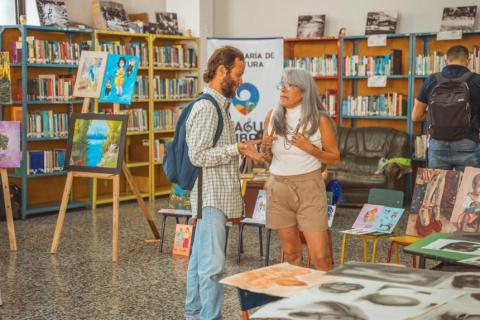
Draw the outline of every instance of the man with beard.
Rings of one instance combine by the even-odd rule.
[[[223,277],[225,257],[224,248],[226,240],[226,221],[240,218],[243,210],[239,174],[239,154],[256,161],[263,161],[263,155],[257,151],[256,146],[260,141],[248,141],[244,143],[236,143],[234,124],[229,115],[230,98],[234,97],[237,87],[241,84],[245,66],[245,57],[241,51],[233,47],[226,46],[216,50],[210,58],[203,76],[206,83],[203,93],[211,95],[217,102],[223,118],[223,130],[215,146],[213,142],[219,119],[216,109],[212,102],[203,99],[195,103],[186,123],[186,139],[192,164],[202,168],[202,216],[197,222],[194,241],[187,274],[187,293],[185,307],[185,319],[221,319],[221,310],[223,302],[223,285],[217,282]],[[197,212],[197,180],[191,194],[192,211],[195,216]]]

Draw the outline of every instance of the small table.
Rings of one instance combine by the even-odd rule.
[[[419,256],[419,268],[425,268],[425,263],[427,258],[442,262],[471,267],[477,267],[470,264],[459,262],[462,260],[474,257],[470,254],[465,254],[458,252],[454,252],[441,250],[427,249],[424,247],[437,240],[444,239],[454,239],[480,243],[480,234],[476,233],[479,237],[475,238],[475,234],[467,238],[461,234],[453,233],[434,233],[422,239],[421,239],[410,245],[404,248],[404,252]]]

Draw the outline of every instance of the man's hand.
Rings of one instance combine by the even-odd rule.
[[[243,143],[239,143],[237,144],[240,154],[254,161],[260,162],[264,161],[265,154],[264,156],[264,154],[257,151],[257,149],[256,145],[260,144],[262,140],[249,140],[251,141],[246,141]]]

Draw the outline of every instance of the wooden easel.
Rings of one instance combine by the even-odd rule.
[[[3,190],[4,203],[5,207],[8,235],[9,236],[10,248],[11,251],[16,251],[17,249],[16,242],[16,238],[15,234],[13,217],[11,201],[9,184],[8,177],[8,173],[6,168],[0,168],[0,172]]]
[[[56,226],[50,252],[54,254],[57,252],[65,217],[68,200],[71,190],[74,177],[106,179],[111,179],[113,182],[113,208],[112,241],[112,261],[114,262],[118,261],[119,249],[119,218],[120,184],[120,174],[106,174],[98,173],[78,172],[72,171],[67,173],[67,178],[63,194]],[[122,166],[122,170],[128,183],[130,188],[135,195],[143,214],[149,225],[151,230],[154,235],[155,239],[161,239],[152,216],[144,201],[127,165],[123,162]],[[87,113],[90,105],[90,98],[85,98],[82,107],[82,113]],[[119,113],[119,104],[114,104],[114,112],[115,114]]]

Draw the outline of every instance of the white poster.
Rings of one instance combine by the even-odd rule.
[[[218,48],[228,45],[238,48],[245,54],[246,64],[245,72],[243,76],[243,82],[237,90],[236,96],[232,99],[231,104],[230,111],[232,118],[235,122],[235,132],[237,141],[242,141],[254,139],[258,131],[263,130],[263,122],[268,111],[278,104],[279,98],[279,93],[275,86],[280,82],[283,69],[283,38],[239,39],[216,38],[208,38],[207,51],[208,58]]]

